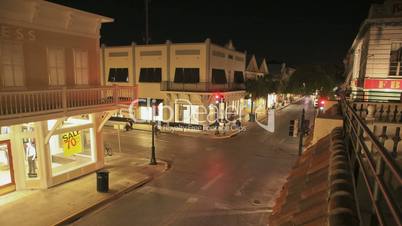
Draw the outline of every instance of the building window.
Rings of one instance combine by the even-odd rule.
[[[159,51],[155,50],[157,51],[142,51],[140,52],[140,56],[158,56],[162,55],[162,51]]]
[[[109,57],[126,57],[128,56],[128,52],[109,52]]]
[[[227,80],[225,70],[221,69],[212,69],[212,83],[217,84],[226,84],[227,82]]]
[[[401,66],[402,52],[402,43],[392,43],[391,46],[390,60],[389,71],[389,75],[392,76],[401,76],[402,74],[402,69],[401,71],[402,64]]]
[[[49,85],[56,86],[66,85],[65,84],[65,56],[64,49],[60,48],[48,48],[47,53],[48,67]]]
[[[233,59],[233,55],[228,55],[229,60],[230,59]]]
[[[109,74],[108,81],[111,82],[128,82],[129,79],[128,74],[128,68],[110,68],[109,70]]]
[[[141,68],[140,71],[139,82],[157,83],[161,82],[162,75],[161,74],[161,68]]]
[[[90,83],[88,83],[89,77],[88,58],[88,53],[87,51],[79,50],[74,50],[74,64],[75,80],[75,84],[80,85],[86,85]]]
[[[176,68],[175,73],[174,82],[177,83],[199,83],[200,78],[199,77],[199,68]]]
[[[213,57],[214,56],[225,58],[225,53],[218,51],[214,50],[212,53]]]
[[[234,74],[234,83],[244,83],[244,79],[243,72],[241,71],[235,71]]]
[[[244,58],[242,57],[235,56],[235,60],[241,62],[245,61],[244,60]]]
[[[76,130],[72,129],[68,132],[56,135],[51,136],[49,143],[51,158],[51,162],[52,174],[53,176],[62,174],[82,167],[91,163],[95,162],[95,156],[92,147],[92,142],[96,142],[91,140],[91,135],[94,129],[90,128],[88,129]]]
[[[200,55],[200,50],[196,49],[187,49],[185,50],[176,50],[175,53],[177,55]]]
[[[21,44],[7,41],[0,41],[0,46],[1,74],[3,85],[5,87],[17,87],[24,86],[24,62],[23,49]]]

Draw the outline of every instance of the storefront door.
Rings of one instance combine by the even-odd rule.
[[[11,150],[10,141],[6,140],[8,141],[0,141],[0,195],[15,190],[15,184],[13,168],[12,159],[12,155]]]

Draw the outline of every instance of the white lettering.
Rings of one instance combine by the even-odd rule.
[[[0,25],[0,39],[9,39],[22,40],[26,39],[30,41],[32,41],[36,40],[36,35],[34,30],[27,30],[23,28],[7,26],[8,25]]]
[[[23,36],[22,29],[21,28],[17,28],[16,31],[16,39],[19,40],[23,40],[24,38],[24,34]]]
[[[32,30],[30,30],[29,32],[28,30],[28,34],[29,38],[27,38],[31,41],[34,41],[36,39],[36,35],[34,31]]]

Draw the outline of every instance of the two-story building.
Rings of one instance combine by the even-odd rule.
[[[370,9],[368,17],[362,24],[356,37],[344,61],[346,70],[346,84],[352,89],[352,97],[357,99],[370,100],[378,99],[399,101],[402,90],[402,63],[402,1],[398,0],[387,0],[382,4],[373,4]]]
[[[0,5],[0,194],[18,189],[34,189],[47,188],[104,167],[104,157],[101,130],[104,123],[123,101],[130,102],[135,93],[134,87],[102,87],[100,68],[100,30],[102,23],[112,22],[113,19],[40,0],[1,0]]]
[[[164,44],[139,45],[133,44],[129,46],[102,47],[102,66],[103,78],[106,85],[137,86],[139,101],[133,107],[131,116],[138,121],[151,121],[153,118],[158,121],[169,122],[169,124],[191,125],[198,129],[205,129],[214,122],[216,118],[222,119],[226,108],[232,114],[241,114],[241,107],[245,93],[244,74],[246,61],[244,52],[236,51],[231,42],[224,47],[211,43],[209,38],[205,42],[197,43],[172,43],[168,41]],[[157,107],[153,114],[152,107],[153,102]],[[129,110],[125,109],[126,115]]]

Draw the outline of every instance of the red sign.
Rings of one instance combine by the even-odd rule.
[[[365,79],[364,86],[365,89],[385,89],[402,90],[402,80],[400,79]]]

